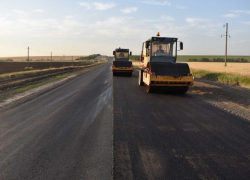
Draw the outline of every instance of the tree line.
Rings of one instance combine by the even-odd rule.
[[[207,58],[203,58],[199,59],[195,58],[191,58],[187,61],[190,62],[225,62],[225,59],[223,58],[212,58],[214,59]],[[248,63],[248,60],[244,58],[227,58],[227,62],[233,62],[244,63]]]

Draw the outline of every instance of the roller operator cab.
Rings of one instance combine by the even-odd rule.
[[[180,45],[180,50],[183,50],[183,43],[181,42],[177,42],[178,39],[176,38],[163,37],[159,37],[159,32],[156,37],[152,37],[146,41],[142,44],[141,61],[141,66],[139,72],[139,85],[146,85],[146,92],[153,92],[159,90],[166,92],[182,93],[186,93],[189,87],[193,85],[194,78],[190,72],[189,65],[186,63],[176,63],[177,55],[177,43]]]
[[[133,68],[132,63],[133,62],[129,61],[129,56],[133,55],[132,54],[132,52],[129,53],[129,49],[124,49],[118,48],[113,51],[114,58],[113,59],[113,64],[112,66],[113,76],[121,75],[119,76],[131,76],[133,71]]]

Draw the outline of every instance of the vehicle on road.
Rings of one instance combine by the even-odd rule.
[[[129,60],[129,56],[133,55],[132,54],[132,52],[129,53],[129,49],[124,49],[118,48],[113,51],[114,59],[112,67],[113,75],[114,76],[120,75],[121,76],[132,76],[133,68],[132,62],[130,61]]]
[[[159,37],[160,35],[158,31],[157,37],[152,37],[150,38],[142,44],[141,60],[141,64],[139,72],[139,85],[141,86],[145,84],[147,92],[152,92],[160,90],[166,92],[182,93],[186,93],[189,87],[193,85],[194,78],[190,72],[189,65],[186,63],[176,63],[177,55],[177,44],[178,40],[177,38],[163,37]],[[180,42],[180,50],[183,50],[183,44],[184,43]]]

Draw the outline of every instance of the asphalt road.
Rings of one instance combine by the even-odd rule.
[[[72,81],[41,96],[12,109],[0,115],[0,180],[18,180],[41,179],[45,180],[54,179],[64,179],[68,180],[75,179],[112,179],[113,154],[113,150],[112,146],[113,142],[113,131],[112,74],[109,63],[97,68]]]
[[[179,180],[188,179],[229,179],[236,180],[243,179],[250,179],[250,123],[228,112],[222,110],[202,100],[201,95],[196,95],[189,92],[185,95],[180,95],[153,93],[146,93],[146,87],[138,86],[138,72],[134,72],[132,77],[113,77],[114,117],[114,179],[181,179]]]
[[[230,179],[250,179],[250,123],[203,100],[201,95],[196,95],[189,92],[185,95],[162,94],[156,93],[146,93],[146,88],[138,85],[138,77],[136,71],[129,77],[112,76],[110,62],[89,72],[74,80],[39,97],[0,114],[0,180],[59,179],[128,179]]]

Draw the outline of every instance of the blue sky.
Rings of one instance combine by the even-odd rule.
[[[225,31],[223,24],[229,23],[229,33],[231,36],[228,43],[228,55],[250,55],[250,0],[193,0],[187,1],[183,0],[167,1],[162,0],[120,1],[77,1],[73,0],[69,1],[63,0],[9,0],[4,2],[0,2],[0,57],[9,56],[26,56],[28,45],[30,48],[30,56],[49,56],[51,51],[55,55],[86,55],[95,53],[99,53],[107,55],[112,55],[112,51],[117,47],[128,48],[135,54],[139,54],[141,50],[142,42],[155,35],[159,31],[162,36],[171,37],[175,37],[184,42],[184,50],[177,52],[182,55],[223,55],[225,50],[225,37],[221,38]]]

